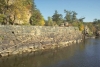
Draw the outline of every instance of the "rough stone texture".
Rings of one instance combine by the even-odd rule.
[[[100,31],[97,31],[96,34],[96,36],[100,36]]]
[[[69,46],[70,44],[68,43],[74,43],[79,42],[82,38],[82,34],[77,27],[53,27],[47,26],[49,27],[43,26],[15,26],[11,25],[13,26],[0,26],[0,52],[2,56],[5,56],[11,54],[17,54],[23,52],[27,52],[46,49],[52,49],[56,47]]]

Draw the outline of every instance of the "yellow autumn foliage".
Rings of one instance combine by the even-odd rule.
[[[0,14],[3,14],[8,17],[5,17],[5,19],[8,18],[10,19],[4,22],[10,22],[8,23],[12,25],[15,24],[30,24],[30,18],[32,14],[32,10],[36,8],[35,7],[33,0],[1,0],[0,3]],[[2,23],[4,21],[3,19]],[[42,25],[43,25],[43,24],[42,23]]]
[[[82,31],[84,30],[84,26],[81,22],[79,25],[79,30]]]
[[[40,21],[40,25],[43,26],[44,26],[45,23],[43,19]]]

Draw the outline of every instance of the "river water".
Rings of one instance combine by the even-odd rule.
[[[74,44],[65,48],[59,49],[56,48],[55,50],[50,50],[42,52],[37,52],[37,54],[35,53],[31,53],[20,55],[13,56],[2,58],[0,58],[0,67],[100,67],[100,38],[96,38],[92,39],[87,39],[83,42],[78,44]]]

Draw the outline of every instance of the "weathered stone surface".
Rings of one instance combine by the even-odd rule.
[[[34,51],[42,49],[52,49],[50,48],[54,49],[56,47],[67,46],[72,43],[80,42],[80,39],[82,39],[82,34],[77,27],[53,27],[47,26],[49,27],[43,26],[0,26],[0,37],[3,37],[1,38],[0,39],[0,51],[4,57],[4,55],[8,55],[7,52],[8,50],[10,54],[18,54],[18,53],[22,54],[22,52],[27,52]]]
[[[9,45],[15,45],[14,41],[10,41]]]
[[[68,27],[68,25],[69,25],[67,21],[66,23],[65,21],[64,26]]]

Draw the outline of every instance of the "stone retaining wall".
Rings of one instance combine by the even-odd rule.
[[[0,54],[1,56],[5,56],[15,54],[19,54],[17,53],[22,54],[24,52],[28,52],[40,50],[49,49],[54,49],[56,47],[63,47],[68,46],[72,43],[75,43],[80,41],[81,39],[82,41],[82,34],[77,27],[52,27],[46,26],[48,27],[44,26],[12,26],[14,25],[10,26],[2,26],[1,24],[0,29]]]

